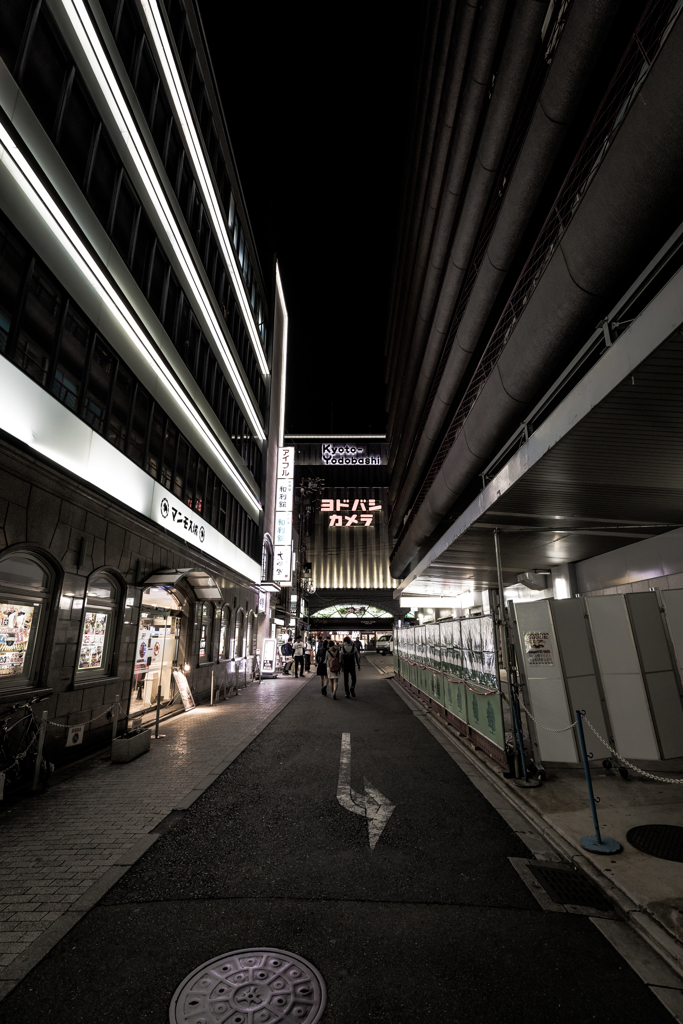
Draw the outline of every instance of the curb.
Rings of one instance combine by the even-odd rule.
[[[429,720],[430,731],[441,734],[450,741],[467,760],[496,792],[501,797],[538,833],[560,858],[573,864],[587,875],[601,890],[620,916],[675,973],[683,981],[683,947],[657,922],[645,911],[628,897],[618,886],[611,884],[597,868],[583,854],[577,846],[566,838],[543,818],[535,809],[526,802],[521,794],[507,785],[494,770],[466,745],[467,741],[418,700],[403,684],[394,677],[387,680],[398,695],[418,708],[420,713]],[[674,1015],[682,1014],[683,998]]]

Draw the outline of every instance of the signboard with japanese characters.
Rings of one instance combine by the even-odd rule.
[[[292,556],[291,545],[287,546],[274,545],[273,574],[273,581],[285,586],[291,582],[291,568]]]
[[[280,546],[287,545],[291,546],[292,536],[292,512],[280,512],[275,514],[274,531],[274,546]]]
[[[295,451],[295,447],[282,447],[278,449],[277,477],[278,481],[282,479],[294,479]]]
[[[343,499],[337,498],[335,499],[322,499],[320,509],[321,513],[326,513],[328,521],[327,525],[331,528],[353,528],[357,527],[366,528],[375,526],[380,520],[379,514],[382,510],[382,504],[371,498],[355,498]]]
[[[276,483],[276,501],[275,506],[276,512],[293,512],[293,504],[294,482],[293,478],[288,479],[278,479]]]
[[[525,651],[528,659],[529,666],[549,665],[553,665],[553,653],[551,645],[549,632],[545,631],[524,632]]]
[[[274,550],[273,573],[273,580],[282,585],[290,585],[292,578],[292,529],[295,451],[294,447],[284,447],[278,449],[273,546]]]

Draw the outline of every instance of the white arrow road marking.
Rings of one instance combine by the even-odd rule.
[[[351,737],[349,732],[342,735],[337,798],[342,807],[352,812],[367,817],[370,849],[374,849],[395,807],[391,802],[364,778],[364,795],[351,790]]]

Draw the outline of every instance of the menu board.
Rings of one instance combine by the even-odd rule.
[[[195,704],[187,678],[182,672],[175,670],[173,673],[175,683],[182,700],[185,711],[188,711],[195,707]]]
[[[19,676],[23,674],[27,650],[35,615],[37,624],[37,608],[14,604],[0,603],[0,677]]]
[[[105,639],[108,626],[109,612],[86,611],[78,665],[78,670],[89,670],[102,668],[103,664]]]

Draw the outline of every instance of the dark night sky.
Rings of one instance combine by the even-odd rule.
[[[385,428],[384,395],[384,338],[400,198],[409,135],[424,4],[414,2],[408,11],[387,2],[359,3],[339,8],[198,0],[266,281],[271,286],[273,253],[278,254],[290,319],[287,429],[294,432],[383,432]]]

